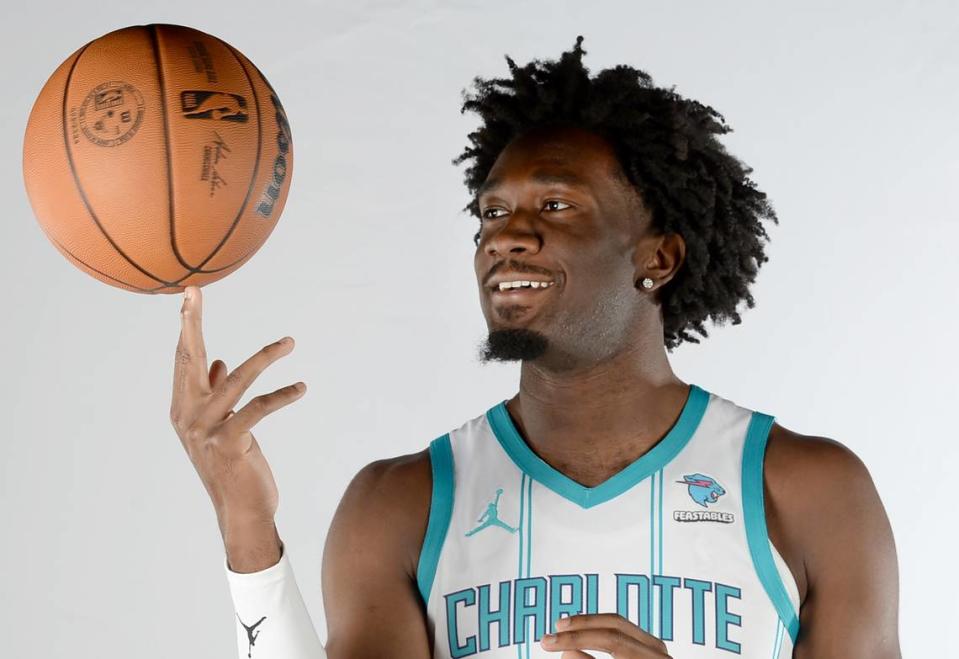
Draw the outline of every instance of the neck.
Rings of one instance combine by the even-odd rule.
[[[517,428],[531,449],[554,468],[588,488],[606,480],[640,457],[656,444],[674,424],[687,398],[688,386],[673,373],[661,342],[656,347],[638,342],[632,348],[598,364],[558,372],[546,370],[532,362],[522,362],[520,392],[506,403]]]

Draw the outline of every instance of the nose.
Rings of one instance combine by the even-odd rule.
[[[541,237],[535,229],[534,222],[530,214],[517,209],[495,229],[490,234],[486,239],[485,251],[490,256],[524,252],[537,253],[541,245]]]

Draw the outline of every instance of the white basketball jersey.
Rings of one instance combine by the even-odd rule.
[[[584,487],[548,465],[525,444],[503,402],[430,443],[434,487],[427,532],[418,567],[418,584],[427,612],[434,657],[528,658],[560,656],[543,650],[538,642],[560,617],[580,613],[617,613],[666,642],[670,655],[681,659],[738,655],[755,659],[790,658],[798,630],[799,591],[787,565],[768,539],[763,500],[763,457],[773,417],[746,409],[693,384],[678,420],[660,442],[629,466],[596,487]]]

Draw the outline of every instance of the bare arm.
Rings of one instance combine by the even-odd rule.
[[[898,632],[898,570],[895,544],[888,518],[867,468],[850,449],[830,439],[792,434],[792,438],[777,443],[771,441],[767,458],[767,473],[783,475],[766,481],[769,494],[779,514],[789,542],[802,558],[808,591],[800,609],[800,629],[794,653],[795,659],[901,659]]]
[[[321,659],[325,655],[301,596],[288,557],[281,555],[281,543],[274,521],[279,496],[271,470],[251,429],[261,418],[299,399],[305,389],[293,385],[255,397],[236,412],[232,409],[262,370],[291,351],[294,342],[276,342],[264,347],[228,374],[224,361],[216,359],[208,370],[206,349],[202,333],[202,292],[198,286],[187,286],[181,311],[181,331],[175,354],[173,393],[169,417],[213,504],[226,551],[224,565],[235,609],[237,647],[240,657],[250,657],[257,642],[257,656],[263,659],[276,657]]]
[[[323,558],[322,585],[328,632],[326,650],[330,659],[430,659],[431,653],[424,610],[416,585],[416,569],[428,520],[432,482],[428,450],[411,455],[372,463],[361,470],[349,485],[338,507],[328,534]]]

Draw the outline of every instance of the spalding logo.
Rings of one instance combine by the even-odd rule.
[[[270,98],[276,111],[275,118],[278,126],[278,130],[276,139],[279,151],[273,163],[272,178],[263,192],[257,207],[257,212],[264,217],[270,217],[287,174],[287,166],[286,155],[289,151],[291,140],[291,131],[282,104],[275,95],[271,94]]]

